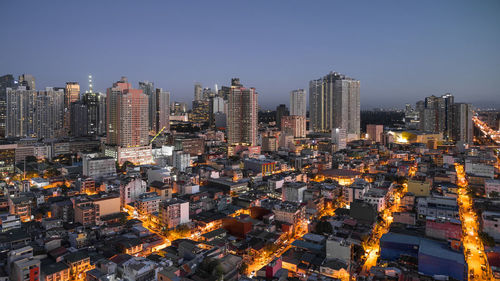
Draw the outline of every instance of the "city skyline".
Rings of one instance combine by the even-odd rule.
[[[153,81],[156,86],[171,92],[172,100],[190,103],[193,97],[193,84],[198,81],[205,87],[228,85],[231,77],[239,77],[260,90],[260,106],[264,109],[272,109],[294,89],[307,88],[309,81],[331,71],[339,71],[363,82],[361,105],[363,109],[378,107],[393,107],[416,102],[415,96],[440,95],[449,92],[461,100],[482,107],[487,106],[498,107],[500,58],[496,51],[500,45],[498,34],[500,4],[494,1],[470,2],[442,2],[394,3],[382,9],[367,1],[360,5],[336,2],[320,2],[322,9],[317,9],[317,5],[290,3],[286,6],[275,3],[259,2],[250,4],[221,2],[207,4],[200,1],[192,8],[182,4],[147,3],[138,7],[126,1],[122,5],[60,2],[49,6],[35,2],[27,8],[23,17],[38,19],[35,21],[20,21],[14,13],[7,13],[0,23],[15,24],[16,28],[1,31],[4,38],[10,38],[0,48],[3,54],[16,53],[25,54],[2,58],[0,72],[18,75],[28,72],[37,78],[37,88],[62,86],[69,81],[79,82],[83,93],[87,87],[87,75],[93,74],[95,90],[102,92],[118,77],[127,75],[135,88],[139,81]],[[113,35],[122,29],[131,30],[129,38],[151,38],[149,45],[145,39],[127,43],[125,38],[116,39]],[[318,36],[330,30],[335,25],[339,37],[350,35],[351,40],[336,40],[336,36]],[[135,14],[142,20],[131,23],[118,19],[121,15]],[[93,16],[93,21],[64,12],[71,9]],[[63,36],[68,44],[46,44],[47,38],[59,38]],[[6,10],[14,9],[14,2],[3,2],[0,6]],[[34,53],[27,40],[39,42]],[[300,20],[302,15],[315,15],[306,22]],[[54,17],[64,21],[64,25],[55,24]],[[230,13],[231,9],[238,9],[239,14]],[[44,13],[45,17],[37,17],[36,13]],[[224,13],[225,17],[209,16]],[[239,39],[227,42],[233,36]],[[241,22],[240,17],[250,19]]]

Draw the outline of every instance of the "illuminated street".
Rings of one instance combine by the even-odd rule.
[[[380,212],[381,221],[375,224],[375,226],[370,236],[363,244],[363,248],[365,252],[362,259],[364,262],[361,270],[361,274],[367,274],[371,267],[375,266],[380,255],[380,239],[383,235],[389,231],[389,228],[393,220],[392,214],[398,210],[400,206],[402,197],[406,192],[407,188],[407,184],[403,184],[403,190],[400,191],[396,190],[391,190],[388,196],[389,198],[393,198],[393,202]]]
[[[476,127],[477,126],[479,128],[484,135],[491,138],[496,144],[500,144],[500,132],[492,129],[484,122],[480,120],[477,116],[474,116],[472,119]]]
[[[484,252],[484,246],[478,235],[479,231],[478,217],[473,208],[473,204],[471,196],[468,193],[466,189],[468,184],[466,179],[463,165],[457,164],[455,166],[457,174],[457,183],[459,186],[457,202],[458,201],[460,217],[462,223],[463,237],[463,243],[464,253],[468,267],[468,271],[469,280],[494,280],[491,271],[488,261]]]

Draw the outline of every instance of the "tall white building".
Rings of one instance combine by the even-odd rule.
[[[332,72],[320,79],[310,81],[309,87],[310,103],[310,110],[311,130],[318,132],[329,132],[334,128],[339,128],[346,129],[348,135],[360,135],[360,83],[359,81],[336,72]]]
[[[304,89],[297,89],[299,90],[294,90],[290,92],[290,115],[304,116],[305,118],[307,109],[306,108],[307,103],[306,98],[306,93]]]

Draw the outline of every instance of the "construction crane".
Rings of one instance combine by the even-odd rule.
[[[166,127],[164,126],[153,138],[150,142],[150,144],[153,143],[153,142],[163,131]]]

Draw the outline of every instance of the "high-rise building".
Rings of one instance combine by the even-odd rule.
[[[34,126],[36,135],[39,138],[50,138],[61,137],[66,135],[64,128],[64,96],[65,92],[61,89],[56,91],[52,88],[48,87],[45,91],[39,91],[36,99],[35,108],[35,116],[34,118],[35,122]]]
[[[335,72],[332,72],[320,79],[310,81],[310,113],[311,127],[313,131],[322,132],[328,132],[335,128],[341,128],[346,129],[348,135],[354,135],[359,136],[360,132],[360,82],[357,80]]]
[[[76,82],[67,82],[65,87],[64,106],[64,127],[66,135],[70,131],[71,123],[71,104],[80,100],[80,85]]]
[[[170,130],[169,115],[170,117],[170,92],[164,91],[160,88],[157,88],[155,95],[155,105],[154,110],[155,110],[153,126],[153,132],[158,133],[162,130],[166,132]]]
[[[291,135],[296,138],[302,138],[306,136],[306,118],[305,116],[297,115],[292,115],[288,116],[283,116],[281,120],[281,131],[285,133]]]
[[[141,81],[143,82],[139,82],[139,87],[148,98],[148,114],[149,118],[148,127],[149,130],[153,130],[156,112],[155,93],[154,83],[153,82],[145,81]]]
[[[276,126],[279,128],[281,128],[281,121],[284,116],[286,116],[290,115],[290,113],[288,109],[285,104],[280,104],[276,109]]]
[[[190,117],[190,121],[194,123],[204,123],[209,121],[210,111],[210,102],[207,100],[196,100],[192,102],[192,111]]]
[[[383,125],[380,125],[368,124],[366,128],[367,136],[368,134],[368,139],[380,143],[382,140],[382,136],[384,128]]]
[[[470,104],[462,103],[454,103],[453,106],[453,121],[452,132],[451,136],[453,140],[457,142],[472,143],[473,139],[473,134],[472,109]]]
[[[194,88],[194,100],[196,101],[203,100],[203,88],[201,84],[199,83],[195,83]]]
[[[417,102],[417,109],[420,118],[419,129],[422,131],[438,133],[442,133],[445,139],[450,139],[452,134],[453,126],[453,111],[454,97],[450,94],[446,94],[439,97],[433,96],[426,97],[424,101]]]
[[[290,115],[302,116],[306,117],[306,110],[307,112],[306,105],[307,104],[306,97],[306,93],[304,89],[297,89],[299,90],[294,90],[290,92]]]
[[[24,86],[20,86],[16,89],[8,88],[6,90],[6,131],[5,135],[8,137],[20,137],[33,136],[35,135],[34,124],[34,117],[35,103],[37,96],[37,92],[34,90],[29,90]]]
[[[240,143],[248,144],[252,146],[257,145],[257,141],[258,99],[258,95],[255,90],[255,88],[245,88],[239,83],[239,79],[233,77],[232,82],[233,86],[231,86],[228,96],[227,130],[228,144],[232,145]]]
[[[12,74],[8,74],[0,77],[0,137],[5,137],[5,132],[6,114],[7,110],[6,103],[6,94],[7,88],[15,89],[17,87],[17,83],[14,78]]]
[[[85,136],[87,135],[89,131],[88,126],[89,128],[88,116],[89,118],[88,107],[84,103],[80,101],[75,102],[71,103],[70,108],[71,122],[70,127],[71,135],[76,137]]]
[[[112,87],[107,89],[106,117],[107,119],[107,146],[105,152],[106,156],[114,157],[120,165],[128,161],[137,164],[149,164],[153,162],[150,143],[149,142],[149,132],[148,128],[149,120],[149,97],[139,89],[133,89],[126,77],[122,77],[120,81],[114,83]]]
[[[220,117],[220,115],[225,115],[227,104],[223,98],[218,96],[216,96],[210,98],[210,112],[209,117],[210,121],[210,125],[214,127],[215,123],[216,116]]]
[[[104,95],[99,93],[89,93],[84,93],[82,100],[83,104],[87,107],[87,111],[88,115],[87,120],[88,124],[87,129],[87,135],[104,135],[106,132],[106,99]]]
[[[113,84],[113,87],[107,89],[107,144],[125,147],[141,146],[148,145],[149,141],[148,126],[148,96],[144,94],[142,90],[138,89],[133,89],[126,77],[122,77],[121,80]]]
[[[27,90],[25,86],[21,86],[16,89],[8,88],[6,98],[7,109],[6,128],[6,136],[13,137],[24,137],[28,136],[42,138],[48,138],[61,137],[63,133],[64,97],[64,91],[60,90],[56,91],[52,88],[48,88],[44,91]]]
[[[36,90],[35,83],[35,79],[33,75],[29,74],[22,74],[21,76],[20,74],[18,81],[20,86],[25,86],[27,90]]]

